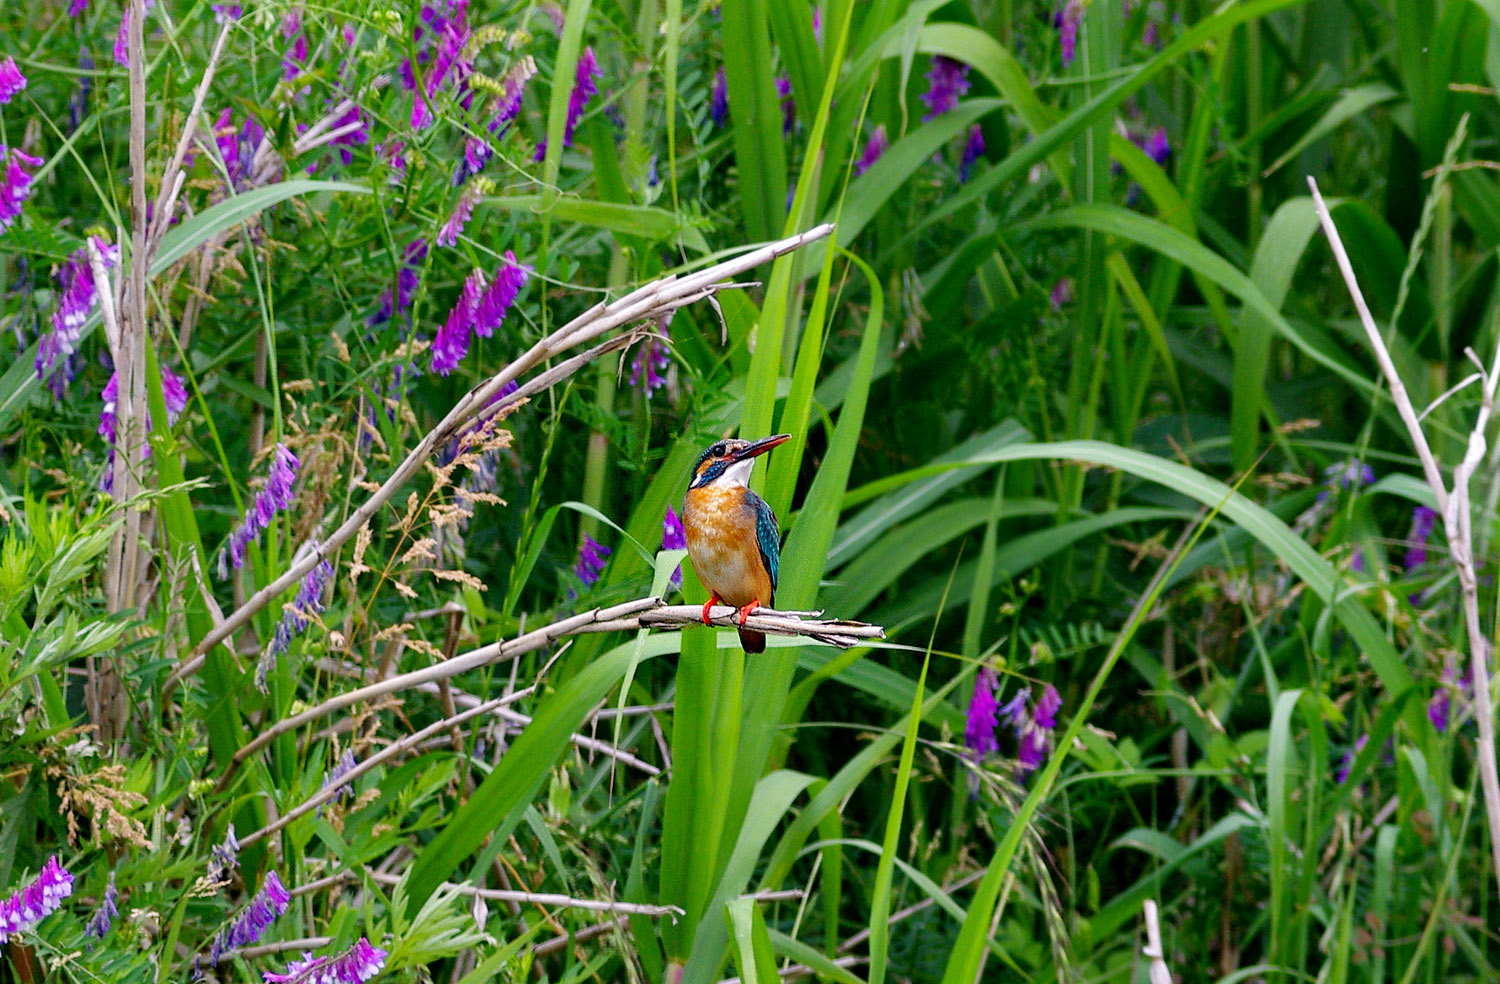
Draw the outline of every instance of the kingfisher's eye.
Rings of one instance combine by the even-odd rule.
[[[716,443],[711,450],[711,454],[715,457],[724,457],[727,453],[727,447],[722,443]]]

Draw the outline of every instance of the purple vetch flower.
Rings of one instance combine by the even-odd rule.
[[[8,942],[11,937],[32,929],[44,918],[59,908],[63,900],[72,894],[74,878],[58,861],[54,854],[32,881],[18,889],[7,898],[0,900],[0,943]]]
[[[441,375],[447,375],[455,368],[467,353],[477,312],[486,288],[486,281],[483,271],[477,269],[472,271],[466,279],[459,298],[442,326],[438,329],[431,346],[431,369]]]
[[[589,101],[597,92],[597,79],[604,75],[591,46],[584,49],[579,58],[576,69],[574,86],[570,94],[564,133],[563,147],[571,147],[576,127]],[[544,139],[538,143],[533,159],[536,163],[544,161],[548,142]]]
[[[479,174],[492,157],[494,152],[488,141],[471,136],[465,139],[464,152],[455,167],[452,183],[455,187],[462,185],[471,178]]]
[[[332,801],[341,803],[347,801],[352,794],[348,774],[359,764],[352,750],[346,750],[332,770],[325,774],[321,790],[333,789],[337,790]],[[319,817],[323,814],[321,805],[316,812]]]
[[[13,57],[7,56],[0,64],[0,105],[8,103],[25,89],[27,85],[27,80],[21,73]]]
[[[107,885],[95,914],[90,919],[85,930],[85,936],[101,940],[111,930],[113,921],[120,914],[117,907],[118,893],[116,885],[115,874],[111,872]]]
[[[324,611],[326,606],[322,599],[324,588],[334,572],[331,562],[320,558],[319,563],[303,577],[293,602],[284,607],[282,617],[257,667],[255,684],[262,693],[267,692],[266,678],[280,656],[286,652],[292,639],[303,631],[313,618]],[[309,546],[316,553],[320,548],[315,540]]]
[[[503,254],[501,264],[491,284],[480,299],[474,314],[473,330],[482,337],[490,337],[495,329],[499,327],[529,278],[531,268],[519,263],[512,251],[508,250]]]
[[[109,447],[106,463],[100,482],[100,489],[107,494],[112,494],[117,437],[117,408],[119,381],[116,371],[101,392],[102,408],[97,433],[106,440]],[[164,402],[166,406],[169,426],[174,425],[187,406],[188,396],[182,380],[165,365],[160,367]],[[142,443],[141,456],[143,460],[150,457],[150,444]],[[145,415],[145,427],[149,431],[151,427],[149,408]]]
[[[1354,761],[1359,753],[1363,750],[1367,743],[1369,737],[1367,733],[1360,736],[1352,747],[1346,751],[1341,759],[1341,763],[1336,775],[1336,782],[1342,785],[1348,781]]]
[[[812,12],[812,27],[816,43],[822,45],[822,18],[821,7],[815,6]]]
[[[926,76],[929,84],[928,90],[919,97],[928,108],[928,113],[921,118],[925,121],[933,119],[955,108],[960,98],[968,92],[971,84],[968,80],[969,65],[942,55],[933,56],[930,69]]]
[[[444,5],[427,5],[422,8],[421,21],[414,29],[415,40],[424,41],[418,53],[418,62],[429,67],[421,79],[409,59],[401,67],[403,85],[414,93],[410,124],[413,129],[424,129],[431,121],[429,105],[443,88],[450,86],[464,91],[473,62],[464,56],[471,35],[466,16],[467,3],[450,1]]]
[[[1154,162],[1161,166],[1165,166],[1171,155],[1171,149],[1165,126],[1158,126],[1149,132],[1141,142],[1142,149]]]
[[[369,141],[368,125],[360,106],[352,103],[349,108],[335,120],[330,129],[335,132],[345,130],[328,141],[329,144],[340,147],[339,153],[342,162],[346,167],[353,162],[353,153],[351,147],[363,145]]]
[[[309,48],[307,38],[304,32],[299,31],[292,40],[283,56],[282,63],[284,80],[290,80],[295,78],[306,68],[309,57]]]
[[[513,64],[502,79],[503,94],[496,98],[492,106],[492,116],[487,126],[490,133],[498,136],[503,134],[519,114],[527,84],[537,71],[534,59],[529,55],[523,57]]]
[[[229,566],[239,570],[243,565],[245,549],[260,533],[268,527],[278,511],[288,508],[293,502],[293,486],[300,463],[296,455],[284,444],[278,443],[273,453],[273,459],[265,486],[255,496],[241,523],[231,534],[227,545],[221,552],[218,563],[218,574],[221,579],[227,578]]]
[[[437,245],[445,247],[455,246],[471,217],[478,200],[486,190],[476,182],[463,192],[456,203],[452,212],[441,228],[435,240]]]
[[[1063,67],[1068,66],[1075,59],[1078,30],[1084,11],[1083,0],[1068,0],[1063,9],[1055,15],[1054,23],[1059,33],[1059,41]]]
[[[0,160],[5,166],[0,182],[0,234],[8,229],[21,214],[23,204],[29,196],[32,176],[22,165],[34,169],[44,163],[41,158],[29,155],[16,148],[8,148],[0,143]]]
[[[387,952],[372,946],[365,937],[361,938],[344,952],[335,956],[314,957],[304,950],[303,959],[288,964],[285,973],[279,974],[267,971],[262,974],[265,984],[363,984],[377,975],[383,967]]]
[[[232,823],[227,826],[225,838],[222,844],[213,846],[205,876],[211,884],[223,884],[229,880],[232,872],[239,866],[237,855],[239,846]]]
[[[664,514],[662,545],[662,550],[686,549],[685,533],[680,516],[676,513],[669,503]],[[682,569],[680,563],[669,577],[669,585],[674,590],[680,590],[682,583]]]
[[[223,957],[235,949],[257,942],[278,916],[284,914],[289,906],[290,896],[275,871],[271,870],[267,874],[260,890],[235,920],[218,934],[211,945],[210,960],[216,966]]]
[[[1448,684],[1451,680],[1451,674],[1445,673],[1445,681],[1438,686],[1428,704],[1427,713],[1430,721],[1439,733],[1446,732],[1450,722],[1451,700]]]
[[[402,266],[398,270],[394,295],[391,290],[383,291],[380,297],[378,309],[367,318],[367,325],[373,327],[389,322],[394,315],[409,310],[420,280],[420,271],[428,252],[428,244],[424,238],[416,237],[404,249]]]
[[[93,86],[92,74],[95,64],[87,49],[79,49],[78,64],[81,71],[78,78],[76,87],[70,96],[68,105],[69,121],[68,134],[76,132],[85,116]]]
[[[783,136],[790,136],[795,128],[796,122],[796,109],[791,82],[788,76],[779,76],[774,81],[777,94],[779,98],[783,116]]]
[[[1048,684],[1044,690],[1042,697],[1037,700],[1034,712],[1034,719],[1037,726],[1042,729],[1048,731],[1056,730],[1057,725],[1056,714],[1061,707],[1062,701],[1059,693],[1052,684]]]
[[[1432,509],[1423,505],[1414,507],[1411,528],[1406,539],[1407,548],[1403,562],[1404,569],[1409,572],[1427,561],[1427,543],[1435,527],[1439,515]]]
[[[573,567],[573,571],[586,587],[591,587],[598,582],[606,566],[606,559],[612,551],[586,534],[579,549],[578,559]]]
[[[237,21],[243,16],[243,8],[241,4],[233,3],[231,4],[214,4],[210,6],[215,16],[215,21],[221,25],[233,21]]]
[[[52,315],[52,330],[40,340],[35,367],[40,380],[75,351],[84,325],[92,312],[96,298],[95,283],[86,246],[72,253],[57,272],[59,306]],[[107,270],[117,264],[119,255],[118,248],[94,236],[92,240]]]
[[[855,166],[856,175],[862,175],[879,159],[890,146],[890,142],[883,124],[879,124],[875,128]]]
[[[1352,458],[1329,466],[1324,470],[1325,488],[1319,495],[1320,500],[1325,497],[1329,491],[1356,489],[1373,484],[1377,478],[1371,466]]]
[[[133,5],[127,3],[124,9],[114,45],[113,56],[116,63],[125,68],[129,67],[128,31],[130,13],[133,9]],[[155,0],[145,0],[143,9],[145,13],[149,13],[154,7]]]
[[[728,120],[729,107],[726,70],[721,65],[716,71],[713,84],[711,103],[711,117],[716,127],[723,128]]]
[[[1000,716],[1009,721],[1017,739],[1017,761],[1019,775],[1024,776],[1035,770],[1044,760],[1050,745],[1050,736],[1057,726],[1056,715],[1061,706],[1061,697],[1050,683],[1032,709],[1028,711],[1031,695],[1029,688],[1021,691],[1001,709]]]
[[[653,393],[666,385],[665,373],[670,366],[667,330],[670,323],[670,315],[657,323],[658,332],[648,335],[637,351],[632,362],[630,384],[635,387],[644,387],[644,396],[648,401]]]
[[[1072,301],[1074,296],[1073,280],[1068,277],[1063,277],[1056,282],[1051,291],[1050,300],[1053,311],[1060,311],[1064,306]]]
[[[998,681],[995,673],[987,664],[978,670],[967,714],[964,742],[972,757],[976,762],[997,751],[999,746],[996,735],[999,711],[996,696]]]
[[[969,128],[957,174],[960,183],[966,183],[972,175],[974,166],[985,153],[985,145],[980,125],[976,123]]]
[[[89,0],[70,0],[68,11],[69,16],[76,18],[82,16],[87,10]]]

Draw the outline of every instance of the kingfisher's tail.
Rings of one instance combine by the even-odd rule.
[[[743,649],[746,654],[755,654],[764,653],[766,646],[766,637],[764,633],[752,631],[739,627],[738,634]]]

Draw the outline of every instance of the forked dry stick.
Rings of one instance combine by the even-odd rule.
[[[274,599],[292,587],[357,533],[423,466],[435,452],[457,436],[464,426],[480,415],[505,386],[540,365],[612,331],[640,322],[652,322],[686,305],[714,296],[720,290],[740,285],[724,282],[807,244],[827,237],[835,227],[824,223],[805,232],[771,243],[694,273],[670,276],[648,283],[613,302],[597,304],[559,328],[498,373],[463,396],[437,426],[421,439],[386,481],[314,550],[310,551],[275,580],[258,591],[205,636],[172,672],[163,687],[166,693],[202,665],[204,654],[227,638]],[[621,336],[596,347],[594,354],[630,340],[630,336]],[[499,401],[496,410],[528,394],[526,385],[519,392]],[[567,372],[551,377],[545,372],[536,380],[565,378]]]
[[[1500,777],[1497,773],[1493,712],[1490,688],[1489,641],[1481,626],[1471,523],[1470,479],[1485,456],[1487,430],[1500,380],[1500,340],[1490,369],[1482,375],[1482,400],[1463,460],[1454,470],[1452,490],[1445,485],[1440,467],[1423,432],[1419,417],[1396,369],[1386,345],[1364,299],[1347,254],[1314,178],[1307,178],[1318,215],[1371,346],[1391,390],[1392,399],[1406,427],[1443,520],[1451,558],[1460,582],[1462,603],[1470,649],[1476,721],[1480,732],[1476,752],[1487,817],[1494,870],[1500,884]]]
[[[404,674],[395,675],[333,697],[299,713],[277,721],[239,749],[219,780],[216,789],[225,789],[241,764],[280,736],[343,709],[391,693],[405,691],[544,648],[565,637],[580,634],[638,630],[645,627],[676,628],[701,623],[701,607],[689,605],[668,606],[659,598],[642,598],[606,608],[585,611],[511,639],[499,641]],[[803,636],[826,644],[846,647],[885,637],[882,627],[859,622],[800,617],[806,613],[784,612],[763,608],[748,616],[745,626],[762,633]],[[737,609],[718,605],[710,611],[713,625],[738,626]]]

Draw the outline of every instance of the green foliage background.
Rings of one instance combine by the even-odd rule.
[[[202,122],[231,145],[253,117],[278,168],[235,183],[207,141],[196,146],[175,221],[149,271],[152,432],[141,497],[122,503],[99,489],[109,447],[97,431],[109,351],[91,319],[65,387],[37,378],[36,349],[61,301],[57,272],[88,236],[130,244],[129,90],[110,53],[121,10],[50,2],[0,9],[0,46],[30,81],[0,112],[0,144],[43,157],[20,221],[0,235],[0,320],[11,362],[0,383],[0,881],[8,892],[57,854],[77,880],[64,910],[0,949],[16,979],[117,980],[258,980],[303,950],[329,954],[364,935],[389,952],[382,980],[771,981],[793,965],[832,981],[1146,980],[1142,901],[1160,902],[1167,963],[1180,980],[1492,981],[1500,971],[1496,884],[1478,791],[1460,593],[1438,527],[1421,562],[1409,551],[1414,506],[1433,505],[1312,212],[1305,178],[1319,180],[1413,402],[1426,408],[1496,350],[1500,6],[1479,0],[1123,0],[469,1],[470,89],[434,92],[431,125],[414,128],[401,63],[431,64],[421,4],[251,2],[229,28]],[[345,708],[326,704],[364,681],[414,671],[594,608],[674,592],[662,528],[701,449],[719,435],[794,434],[755,478],[786,531],[778,606],[881,624],[888,642],[844,652],[786,637],[747,657],[727,629],[594,633]],[[435,459],[335,555],[324,605],[256,689],[255,670],[296,592],[275,599],[177,686],[172,674],[212,626],[345,521],[464,394],[593,303],[824,222],[836,231],[671,319],[662,388],[638,382],[653,341],[606,355]],[[146,188],[153,199],[220,29],[209,3],[160,0],[146,19]],[[440,376],[427,348],[473,269],[493,273],[507,249],[533,273],[503,328]],[[982,758],[965,745],[979,668],[999,672],[1001,702],[1055,685],[1063,707],[1042,768],[1024,771],[1011,730]],[[224,581],[213,570],[282,441],[302,459],[295,498]],[[208,947],[274,869],[295,897],[257,946],[208,968]],[[1491,453],[1474,489],[1481,611],[1493,635],[1497,473]],[[131,509],[144,510],[137,605],[109,611],[110,545]],[[1479,400],[1472,384],[1437,404],[1424,425],[1442,463],[1462,458]],[[346,750],[362,761],[389,749],[344,799],[276,824],[315,793]],[[346,98],[360,107],[366,141],[300,151],[298,139]],[[529,57],[536,66],[513,128],[487,132],[487,101]],[[922,100],[936,57],[967,64],[969,90],[936,116]],[[568,146],[569,98],[586,51],[603,72]],[[111,669],[124,684],[112,727],[86,701],[86,683]],[[200,881],[231,826],[245,844],[228,885]],[[102,940],[83,931],[113,872],[123,913]],[[169,426],[158,365],[187,380],[188,408]],[[596,583],[572,572],[586,536],[612,549]],[[434,242],[466,192],[479,197],[456,246]],[[468,139],[493,146],[480,177],[454,181]],[[555,898],[676,907],[670,915],[577,908]],[[406,291],[411,307],[380,321],[381,294]],[[860,163],[878,126],[891,144],[867,169]],[[502,697],[503,706],[449,727],[455,713]],[[712,95],[721,68],[730,111],[717,122]],[[328,711],[246,747],[309,708]],[[689,564],[679,599],[705,599]],[[985,152],[963,166],[974,127]]]

